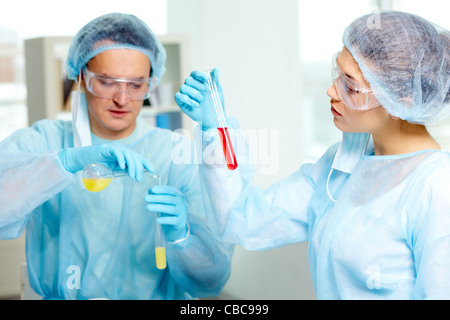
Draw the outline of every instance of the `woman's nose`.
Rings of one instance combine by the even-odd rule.
[[[328,89],[327,91],[327,95],[334,100],[339,101],[340,99],[335,86],[333,83]]]

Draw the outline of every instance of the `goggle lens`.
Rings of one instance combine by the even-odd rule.
[[[337,58],[341,52],[337,52],[333,57],[332,62],[332,67],[331,71],[333,83],[335,87],[337,93],[341,101],[343,101],[345,105],[353,109],[360,110],[368,110],[380,106],[380,104],[374,95],[371,89],[364,88],[358,83],[347,76],[339,67],[337,63]]]
[[[83,71],[87,90],[98,97],[109,99],[114,99],[119,93],[126,92],[129,100],[146,100],[150,95],[151,89],[150,78],[143,78],[133,79],[108,77],[94,73],[85,68]]]

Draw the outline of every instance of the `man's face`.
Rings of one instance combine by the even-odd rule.
[[[83,78],[81,84],[85,91],[87,104],[89,115],[90,126],[92,133],[101,138],[113,140],[125,138],[131,135],[134,131],[136,127],[136,119],[139,114],[143,104],[143,100],[131,100],[127,91],[127,83],[120,83],[117,87],[117,92],[113,97],[109,98],[99,97],[88,91]],[[151,65],[148,57],[144,54],[136,50],[120,49],[113,49],[102,52],[88,62],[87,67],[90,71],[95,73],[103,77],[135,79],[144,79],[149,77]]]

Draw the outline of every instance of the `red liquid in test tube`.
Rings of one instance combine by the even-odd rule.
[[[217,126],[218,132],[222,146],[224,155],[226,162],[228,170],[235,170],[238,166],[235,155],[228,130],[227,121],[223,109],[219,94],[217,88],[216,84],[212,81],[210,71],[207,71],[208,79],[207,84],[210,92],[210,96],[212,108],[214,113]]]
[[[219,126],[218,131],[219,135],[222,145],[224,154],[228,169],[233,170],[235,170],[238,166],[233,148],[227,127],[224,127],[220,128]]]

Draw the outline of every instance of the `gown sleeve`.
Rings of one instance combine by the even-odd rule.
[[[416,282],[413,294],[413,299],[450,299],[450,192],[448,186],[448,180],[450,177],[450,168],[447,163],[447,167],[440,169],[438,174],[430,175],[426,182],[421,184],[420,188],[421,196],[418,196],[419,201],[411,201],[415,206],[408,211],[416,213],[410,216],[405,209],[404,220],[407,225],[406,230],[410,245],[413,251],[415,264],[416,276]]]
[[[305,163],[300,169],[284,179],[264,190],[260,187],[252,185],[254,173],[248,147],[239,131],[237,122],[233,119],[230,123],[234,129],[230,130],[238,164],[238,168],[233,171],[228,170],[224,164],[212,161],[203,161],[200,167],[200,174],[203,185],[203,192],[207,196],[212,208],[209,212],[208,223],[219,239],[225,242],[242,245],[246,250],[264,250],[296,242],[307,241],[308,237],[308,210],[311,198],[316,186],[317,177],[322,171],[325,161],[320,161],[314,165]],[[208,154],[212,154],[212,150],[223,157],[221,147],[213,132],[203,132],[202,147],[204,159],[208,159]]]
[[[19,237],[25,226],[32,210],[58,193],[74,181],[74,176],[65,170],[62,166],[57,155],[63,136],[64,127],[62,123],[57,124],[47,120],[38,122],[29,128],[21,129],[15,132],[0,143],[0,239],[10,239]]]
[[[170,184],[176,187],[185,195],[188,209],[188,219],[189,231],[188,235],[184,240],[175,242],[166,241],[167,259],[170,272],[175,282],[188,293],[192,296],[197,298],[218,296],[226,283],[231,273],[231,260],[234,248],[232,245],[228,245],[218,241],[205,222],[206,210],[204,196],[201,191],[199,176],[198,165],[187,164],[173,165],[171,175]],[[183,140],[186,145],[193,146],[192,140]]]
[[[199,298],[204,297],[214,297],[219,295],[227,281],[231,273],[231,260],[233,248],[217,241],[202,219],[194,215],[190,215],[188,221],[190,229],[190,233],[186,239],[178,243],[169,242],[167,246],[167,258],[171,274],[177,284],[181,287],[193,297]]]

